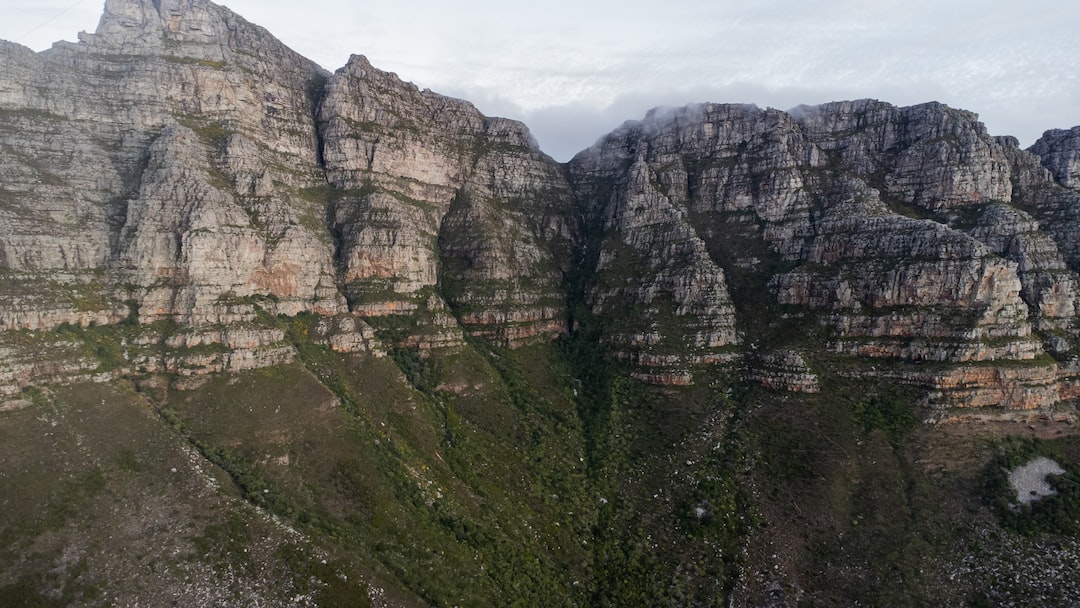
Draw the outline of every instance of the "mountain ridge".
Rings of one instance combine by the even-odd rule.
[[[1076,600],[1065,570],[1055,597],[1029,569],[1030,584],[1005,585],[998,576],[1007,560],[1066,561],[1079,545],[1066,533],[1052,549],[1007,527],[982,500],[984,467],[1023,436],[1067,466],[1080,461],[1075,404],[1080,395],[1080,202],[1078,129],[1049,131],[1027,151],[1010,137],[991,137],[975,114],[933,102],[902,108],[868,98],[783,110],[714,102],[657,110],[621,126],[563,164],[544,154],[521,122],[485,116],[470,103],[417,88],[356,55],[332,74],[292,51],[265,30],[206,0],[108,0],[98,31],[40,53],[0,43],[0,450],[0,501],[13,513],[0,535],[0,600],[75,605],[157,603],[303,605],[774,605],[1007,601],[1026,596]],[[122,573],[145,569],[150,585]]]

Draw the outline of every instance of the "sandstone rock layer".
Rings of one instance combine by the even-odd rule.
[[[717,371],[756,381],[776,390],[817,392],[821,374],[879,374],[924,387],[931,403],[972,409],[1039,410],[1076,398],[1080,251],[1080,137],[1075,129],[1050,131],[1027,152],[1009,137],[991,137],[974,114],[933,103],[903,108],[867,99],[782,110],[710,103],[653,112],[627,123],[563,166],[541,152],[522,123],[483,115],[469,103],[420,89],[356,56],[332,75],[235,14],[205,0],[108,0],[97,32],[38,54],[11,43],[0,44],[0,339],[3,392],[14,396],[24,386],[86,373],[195,375],[273,365],[297,356],[280,319],[303,317],[319,343],[333,350],[379,356],[399,348],[429,354],[455,350],[474,337],[512,348],[581,331],[592,331],[630,375],[660,385],[687,385]],[[64,364],[36,359],[33,345],[49,343]]]

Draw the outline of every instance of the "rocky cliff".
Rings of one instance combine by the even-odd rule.
[[[182,2],[109,1],[96,33],[38,54],[5,42],[0,110],[5,137],[0,259],[5,297],[0,305],[0,328],[45,331],[64,323],[84,326],[136,321],[159,343],[165,336],[156,321],[172,323],[165,332],[202,332],[201,327],[245,325],[247,332],[258,332],[257,309],[273,315],[353,313],[362,317],[408,317],[394,323],[395,345],[431,347],[461,345],[462,330],[514,345],[567,332],[562,273],[571,262],[565,251],[576,230],[561,168],[539,152],[522,124],[482,116],[471,104],[419,90],[357,57],[332,76],[223,7],[193,0]],[[10,371],[3,391],[11,395],[31,380],[25,372]],[[275,339],[272,331],[258,339],[268,347]],[[135,356],[124,363],[148,371]],[[223,356],[213,368],[230,367]]]
[[[564,165],[545,156],[520,122],[484,116],[470,103],[418,88],[356,56],[331,74],[227,9],[204,0],[108,0],[97,31],[41,53],[0,41],[0,503],[13,514],[1,532],[0,601],[84,605],[165,603],[275,605],[678,605],[919,604],[942,593],[959,603],[1019,595],[967,560],[992,524],[977,495],[992,420],[1016,432],[1068,436],[1080,390],[1080,129],[1050,131],[1027,151],[1009,137],[991,137],[974,114],[935,103],[903,108],[869,99],[782,110],[716,103],[658,110],[620,127]],[[994,551],[1069,557],[1073,540],[1048,550],[1003,534]],[[932,568],[904,560],[931,551]],[[880,547],[875,538],[897,539],[900,549]],[[125,574],[146,569],[152,586]]]
[[[694,353],[694,347],[741,345],[748,352],[800,350],[896,362],[881,372],[931,387],[940,405],[1044,408],[1060,401],[1063,387],[1071,383],[1076,336],[1076,267],[1066,264],[1070,242],[1062,229],[1041,229],[1037,216],[1069,206],[1076,192],[1054,180],[1034,153],[1018,150],[1014,141],[989,137],[974,115],[937,104],[900,108],[871,100],[797,108],[790,113],[745,106],[705,105],[649,114],[644,121],[629,123],[571,161],[570,170],[579,201],[600,241],[589,263],[599,279],[586,296],[596,314],[616,319],[620,331],[608,337],[624,355],[672,379],[687,380],[695,365],[717,359]],[[680,343],[665,356],[654,356],[660,349],[655,319],[676,320],[663,337]],[[715,333],[698,333],[704,323]]]
[[[6,45],[2,97],[5,185],[0,254],[5,290],[0,327],[46,331],[60,324],[173,323],[172,332],[238,324],[258,333],[256,310],[283,315],[348,313],[374,323],[389,345],[422,349],[458,347],[468,333],[513,346],[568,333],[574,297],[603,325],[601,339],[643,379],[662,384],[690,384],[697,368],[721,365],[759,375],[754,363],[811,352],[808,374],[821,356],[872,357],[900,363],[934,362],[935,370],[891,365],[882,373],[926,386],[939,404],[1045,408],[1071,396],[1076,310],[1075,132],[1051,131],[1027,153],[1007,138],[991,138],[974,115],[935,104],[904,108],[867,100],[782,111],[745,106],[704,105],[651,113],[644,121],[628,123],[563,168],[542,154],[520,123],[482,116],[471,104],[418,89],[356,57],[330,75],[228,10],[205,2],[150,3],[109,1],[97,33],[39,54]],[[27,380],[24,373],[5,390],[16,393]],[[255,341],[271,348],[272,331]],[[822,330],[789,332],[795,324]]]
[[[354,56],[346,66],[329,78],[318,111],[323,158],[328,186],[327,222],[335,241],[339,283],[352,311],[363,316],[406,316],[423,319],[426,336],[412,335],[406,341],[431,346],[460,344],[462,330],[510,344],[562,334],[567,331],[562,275],[573,261],[564,254],[577,232],[568,206],[569,188],[559,166],[541,153],[523,124],[484,116],[468,103],[421,90],[371,66],[364,57]]]

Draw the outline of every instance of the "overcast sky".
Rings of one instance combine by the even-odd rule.
[[[425,88],[472,101],[483,113],[525,120],[545,151],[564,161],[625,120],[640,118],[650,107],[706,101],[748,103],[785,109],[798,105],[869,96],[903,106],[933,100],[977,112],[993,135],[1014,135],[1027,147],[1046,129],[1080,125],[1080,2],[1073,0],[827,0],[537,0],[527,3],[486,0],[383,0],[230,0],[222,2],[250,21],[263,26],[294,49],[332,71],[343,65],[350,54],[365,54],[374,65]],[[0,0],[0,37],[42,50],[58,39],[75,40],[78,30],[94,31],[104,0]]]

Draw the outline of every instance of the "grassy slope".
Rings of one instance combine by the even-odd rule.
[[[252,603],[289,594],[313,597],[320,591],[302,575],[317,555],[311,545],[239,498],[227,475],[203,459],[164,425],[140,394],[123,385],[76,385],[36,394],[32,407],[3,414],[0,426],[0,499],[5,516],[0,524],[0,604],[7,606],[127,605],[137,602],[164,606],[176,600],[182,604]],[[295,568],[280,557],[287,552]]]
[[[911,414],[912,396],[892,387],[823,378],[823,392],[812,396],[775,393],[703,374],[695,387],[651,388],[635,383],[587,341],[506,351],[477,342],[460,351],[421,359],[404,350],[384,359],[342,355],[305,341],[300,319],[287,322],[300,356],[294,364],[211,378],[196,390],[136,390],[127,383],[76,385],[31,393],[32,406],[0,415],[0,595],[0,605],[122,605],[133,602],[364,605],[370,599],[392,605],[546,606],[709,605],[801,604],[958,605],[1037,595],[1058,600],[1073,598],[1070,588],[1041,583],[1034,572],[1019,582],[1002,576],[1022,563],[1049,570],[1075,547],[1069,538],[1026,538],[1002,528],[980,498],[986,465],[1004,436],[1019,429],[918,426]],[[1080,443],[1068,434],[1053,440],[1068,459],[1080,456]]]
[[[1068,583],[1075,568],[1069,565],[1080,545],[1072,538],[1041,534],[1027,536],[1005,529],[986,505],[984,494],[992,459],[1022,434],[1073,462],[1080,453],[1080,438],[1070,426],[1047,422],[1036,425],[1001,423],[943,426],[921,425],[911,416],[913,397],[897,387],[847,380],[826,383],[821,394],[810,396],[781,395],[760,391],[751,400],[750,426],[757,452],[751,484],[762,525],[753,532],[749,546],[749,566],[743,575],[736,605],[767,605],[779,599],[801,606],[866,605],[914,606],[1019,605],[1066,605],[1077,602],[1077,586]]]

